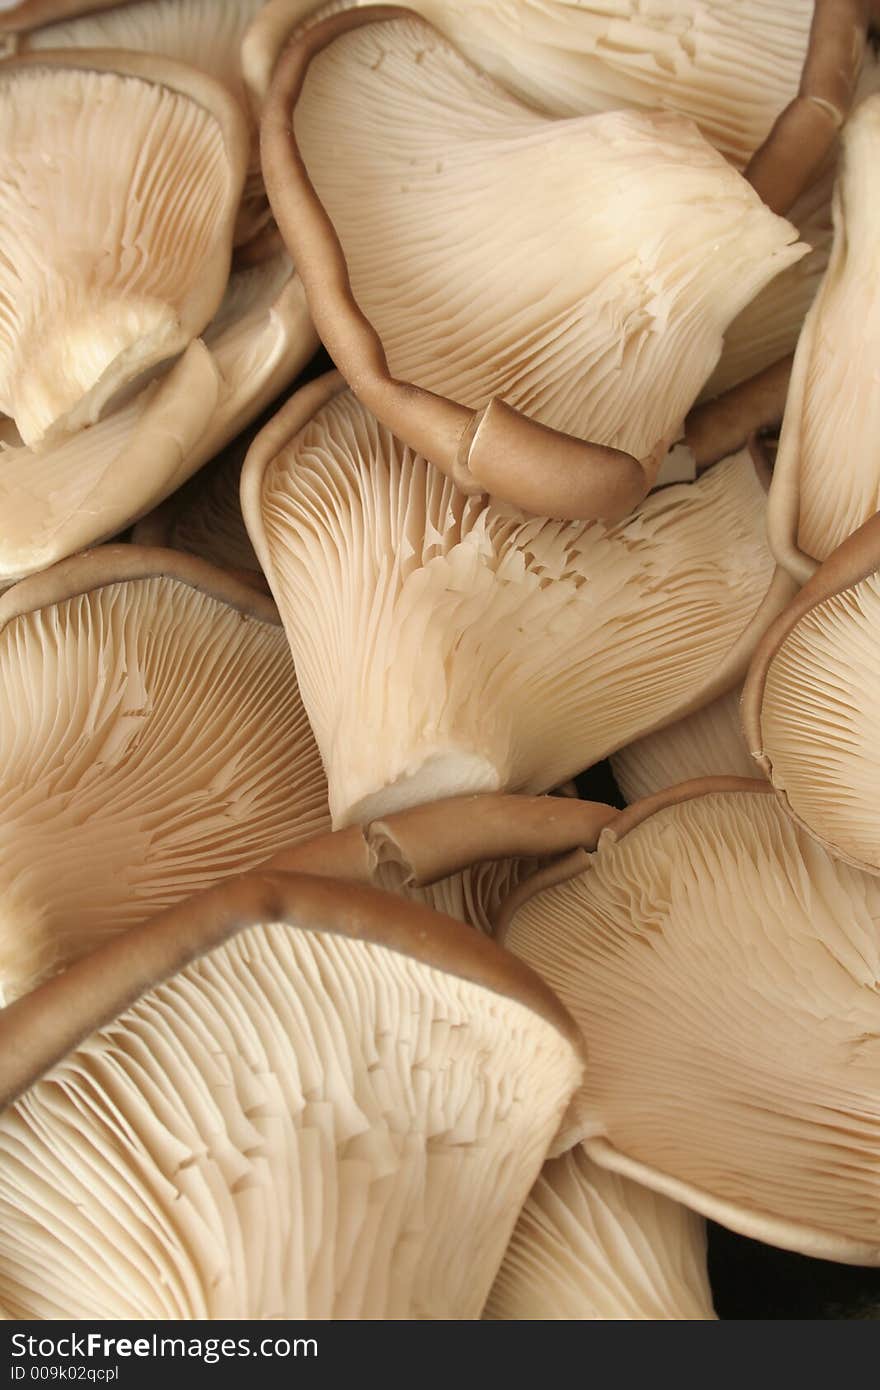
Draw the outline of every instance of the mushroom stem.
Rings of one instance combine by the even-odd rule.
[[[620,814],[611,806],[565,798],[478,794],[428,804],[363,825],[315,838],[279,852],[263,866],[267,869],[300,872],[376,883],[378,865],[396,864],[408,886],[424,887],[478,863],[511,858],[551,858],[578,848],[594,848],[600,832]]]
[[[794,357],[789,354],[750,378],[691,411],[685,423],[685,440],[700,470],[734,453],[745,445],[750,435],[762,428],[780,423],[783,414]]]
[[[877,5],[869,6],[868,0],[815,0],[813,19],[798,95],[781,111],[766,139],[751,157],[744,175],[772,211],[784,215],[813,179],[836,138],[850,108],[863,56],[870,13],[876,15]]]
[[[301,277],[317,332],[359,401],[374,415],[469,494],[490,493],[526,511],[555,518],[621,520],[646,496],[669,440],[660,442],[644,461],[616,449],[575,438],[533,421],[497,397],[478,411],[392,376],[379,335],[354,300],[346,259],[335,228],[308,175],[293,129],[293,115],[311,60],[342,34],[367,24],[409,17],[409,11],[393,6],[373,6],[336,14],[291,40],[279,59],[261,119],[261,158],[266,189],[279,230]]]

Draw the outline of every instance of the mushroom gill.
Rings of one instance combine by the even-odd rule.
[[[491,936],[501,906],[515,887],[538,868],[578,848],[594,849],[599,833],[618,813],[606,804],[570,798],[475,794],[417,806],[391,816],[299,842],[276,853],[262,868],[329,877],[370,884],[432,907]]]
[[[0,1015],[3,1092],[10,1102],[0,1121],[0,1307],[14,1318],[248,1318],[477,1319],[516,1219],[584,1069],[575,1026],[537,978],[477,934],[426,909],[365,887],[279,874],[248,876],[199,896],[89,957]]]
[[[833,201],[834,241],[827,271],[805,322],[797,348],[770,498],[769,521],[771,543],[778,558],[802,584],[814,568],[880,507],[880,452],[875,442],[880,431],[880,392],[872,364],[880,351],[880,293],[877,270],[877,248],[880,207],[873,176],[880,147],[880,93],[859,104],[843,130],[841,166]]]
[[[0,438],[0,583],[22,577],[119,533],[177,488],[251,422],[306,363],[317,345],[301,285],[284,255],[231,275],[220,308],[209,326],[167,373],[156,378],[90,428],[34,450],[24,447],[13,428]]]
[[[564,120],[548,119],[493,84],[422,19],[354,9],[310,28],[284,52],[262,117],[263,172],[273,211],[303,279],[315,325],[339,368],[377,418],[471,492],[487,491],[541,516],[622,518],[644,496],[689,407],[718,359],[726,325],[771,278],[806,253],[790,224],[770,213],[745,181],[689,122],[671,114],[618,111]]]
[[[611,766],[617,784],[625,800],[630,803],[654,794],[679,783],[707,776],[755,777],[757,772],[743,735],[740,720],[741,687],[737,687],[726,694],[679,720],[628,745],[611,756]]]
[[[877,791],[880,781],[880,748],[876,737],[880,668],[880,516],[875,516],[833,553],[768,630],[754,654],[743,696],[744,727],[752,754],[776,790],[783,806],[836,856],[869,871],[880,872],[880,814]]]
[[[580,1145],[545,1163],[522,1211],[482,1317],[492,1320],[708,1320],[715,1318],[707,1271],[705,1221],[684,1206],[593,1163]]]
[[[797,92],[810,29],[812,0],[719,0],[664,0],[663,5],[646,5],[635,0],[413,0],[407,7],[431,22],[473,62],[529,105],[552,116],[567,117],[625,108],[672,111],[693,120],[706,138],[740,169],[768,134],[776,117]],[[243,58],[247,80],[257,100],[263,100],[283,42],[294,27],[350,6],[339,3],[320,5],[314,0],[269,0],[257,14],[245,39]]]
[[[595,855],[578,855],[565,869],[521,887],[506,910],[505,945],[540,972],[572,1012],[584,1032],[591,1064],[573,1112],[587,1151],[596,1162],[645,1184],[746,1235],[778,1246],[846,1263],[880,1265],[880,880],[833,858],[788,818],[766,784],[708,779],[671,790],[625,811],[603,835]]]
[[[271,217],[259,170],[256,130],[242,76],[240,56],[241,42],[247,27],[260,8],[260,0],[131,0],[110,8],[42,25],[16,35],[11,43],[16,52],[79,49],[113,49],[160,54],[206,73],[224,85],[238,104],[251,129],[251,156],[234,238],[236,245],[248,240]]]
[[[222,299],[229,271],[233,221],[244,177],[248,131],[239,107],[220,85],[191,69],[154,55],[91,51],[21,56],[0,64],[0,143],[6,154],[0,201],[0,408],[13,418],[24,443],[30,447],[96,422],[115,396],[186,348],[207,324]]]
[[[300,700],[287,646],[272,602],[203,562],[172,552],[127,546],[98,549],[15,586],[0,599],[0,759],[5,774],[0,799],[0,990],[7,1001],[103,940],[207,885],[257,864],[286,843],[327,829],[326,787],[319,758]]]
[[[622,524],[566,523],[526,516],[504,503],[467,496],[372,418],[332,375],[303,388],[253,442],[243,471],[242,504],[248,530],[285,622],[304,699],[327,770],[334,826],[367,820],[425,801],[472,791],[545,791],[639,736],[710,700],[738,681],[758,636],[792,590],[788,580],[777,584],[763,535],[764,493],[746,453],[719,464],[693,484],[665,487]]]

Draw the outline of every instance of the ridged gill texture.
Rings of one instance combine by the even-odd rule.
[[[669,717],[712,676],[761,603],[773,570],[763,536],[765,499],[748,458],[741,455],[711,470],[695,484],[673,486],[652,495],[632,518],[615,525],[529,518],[504,504],[463,496],[446,477],[402,445],[344,392],[326,405],[268,467],[261,486],[262,527],[270,563],[268,574],[290,638],[303,697],[328,771],[331,809],[337,826],[445,796],[483,790],[546,791]]]
[[[10,621],[0,634],[0,763],[4,770],[0,809],[0,998],[8,1000],[104,940],[228,875],[253,867],[288,843],[328,829],[326,786],[282,631],[176,580],[160,577],[111,584]]]
[[[515,1222],[581,1070],[569,1041],[523,1005],[375,945],[272,923],[248,929],[143,997],[117,1021],[93,1035],[0,1117],[0,1307],[6,1317],[104,1319],[477,1318]]]
[[[687,1208],[593,1163],[580,1145],[545,1164],[522,1211],[484,1312],[485,1320],[710,1320],[715,1318],[706,1264],[706,1223]]]
[[[631,107],[672,111],[694,120],[706,138],[740,169],[767,135],[777,115],[797,92],[812,18],[812,0],[690,0],[456,0],[412,0],[408,6],[438,27],[468,58],[538,110],[564,117]],[[253,27],[266,35],[260,46],[274,49],[283,16],[296,25],[351,6],[340,1],[316,8],[310,0],[270,0]],[[255,88],[261,91],[272,56],[261,52],[253,70]]]
[[[133,4],[122,4],[106,10],[43,26],[24,35],[17,46],[19,52],[49,49],[121,49],[161,54],[208,73],[226,86],[246,110],[248,104],[242,81],[240,65],[240,45],[245,30],[260,7],[261,0],[139,0]]]
[[[725,327],[765,284],[804,253],[790,224],[770,213],[744,181],[687,121],[667,113],[616,112],[555,122],[530,109],[484,78],[429,27],[414,19],[366,26],[337,40],[312,61],[294,117],[296,137],[310,177],[339,235],[357,301],[380,335],[393,374],[478,409],[496,396],[549,426],[646,458],[669,443],[720,355]]]
[[[181,351],[201,330],[214,305],[195,323],[189,322],[206,261],[229,252],[222,245],[223,222],[238,195],[217,119],[193,100],[159,84],[110,72],[38,67],[0,74],[0,146],[5,152],[0,191],[0,228],[5,250],[0,262],[0,409],[12,416],[26,445],[95,421],[112,395],[145,370]]]
[[[797,496],[796,537],[799,549],[821,561],[880,507],[880,386],[874,365],[880,352],[880,281],[877,245],[880,232],[880,194],[874,176],[880,151],[880,94],[858,105],[844,128],[841,169],[834,197],[834,243],[828,268],[799,338],[774,477]]]
[[[571,1010],[585,1034],[590,1062],[578,1109],[589,1149],[605,1163],[626,1162],[632,1175],[662,1191],[686,1183],[688,1205],[756,1239],[851,1263],[880,1264],[880,880],[833,859],[789,819],[771,794],[715,793],[658,811],[616,843],[608,831],[585,873],[534,896],[516,913],[504,944],[540,972]]]
[[[880,746],[877,739],[877,716],[880,687],[880,576],[875,574],[815,606],[794,625],[768,668],[761,710],[762,746],[771,763],[773,785],[783,792],[792,809],[830,848],[880,871]]]
[[[759,777],[759,770],[746,745],[740,723],[739,705],[741,686],[680,720],[625,747],[611,757],[612,770],[618,786],[626,801],[630,803],[690,779],[707,776],[726,776]]]

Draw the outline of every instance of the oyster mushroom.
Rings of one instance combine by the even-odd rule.
[[[880,392],[872,364],[880,348],[880,303],[876,271],[880,202],[872,181],[880,144],[880,93],[858,105],[843,131],[841,168],[834,197],[834,243],[828,267],[798,343],[771,492],[768,519],[771,544],[780,562],[802,583],[825,558],[880,507],[880,451],[875,443],[880,425]]]
[[[7,1106],[0,1119],[0,1303],[6,1316],[21,1318],[477,1318],[513,1227],[583,1070],[579,1036],[570,1018],[532,972],[461,924],[372,889],[299,875],[249,875],[187,902],[95,953],[0,1014],[0,1081]]]
[[[16,585],[0,599],[0,762],[5,770],[0,800],[0,990],[7,1001],[100,942],[106,935],[126,929],[199,889],[256,865],[290,841],[327,829],[326,785],[277,615],[271,601],[204,562],[174,552],[123,546],[98,549]]]
[[[220,309],[206,330],[173,367],[89,429],[37,450],[25,448],[13,428],[0,434],[0,585],[18,579],[119,533],[173,491],[244,428],[296,375],[318,346],[301,286],[286,256],[231,275]]]
[[[709,1320],[715,1317],[707,1272],[705,1222],[687,1208],[592,1162],[580,1145],[546,1163],[523,1208],[484,1311],[485,1320]]]
[[[833,858],[787,817],[766,783],[707,778],[666,791],[625,811],[602,836],[595,856],[580,852],[519,887],[502,913],[502,940],[557,991],[584,1031],[591,1063],[570,1117],[568,1138],[582,1138],[592,1160],[755,1239],[843,1263],[880,1265],[880,997],[880,880]]]
[[[328,773],[334,827],[370,820],[422,802],[473,791],[545,791],[640,735],[714,699],[740,679],[757,639],[794,589],[785,575],[776,580],[763,536],[765,495],[747,453],[717,466],[696,482],[656,492],[630,520],[619,524],[558,522],[525,516],[506,504],[463,496],[445,476],[394,438],[331,375],[307,386],[268,424],[251,446],[242,476],[242,507],[248,531],[286,624],[304,700]]]
[[[260,123],[263,172],[276,220],[301,274],[318,333],[361,401],[385,424],[470,493],[491,493],[536,514],[567,518],[622,518],[645,496],[686,412],[720,355],[724,327],[770,279],[805,253],[789,223],[770,214],[746,183],[687,121],[661,113],[614,112],[565,121],[548,120],[496,87],[423,21],[391,7],[346,11],[308,29],[288,47],[278,65]],[[539,178],[544,196],[530,196]]]
[[[0,409],[13,418],[23,442],[31,447],[95,422],[119,393],[184,350],[200,334],[220,304],[229,272],[233,222],[244,176],[248,131],[239,107],[222,86],[196,71],[155,55],[89,50],[80,52],[24,55],[0,64],[0,145],[7,150],[0,221],[5,250],[0,262]]]
[[[113,49],[160,54],[203,71],[224,85],[237,102],[251,129],[251,157],[234,239],[237,245],[250,239],[271,217],[259,170],[257,131],[241,75],[240,50],[243,34],[260,7],[260,0],[131,0],[102,10],[90,5],[91,12],[17,33],[9,44],[17,52],[78,48]]]
[[[877,640],[880,633],[880,515],[874,516],[829,557],[766,632],[755,651],[743,694],[743,724],[749,748],[788,812],[836,856],[864,869],[880,873],[880,824],[876,793],[880,780],[880,752],[876,736],[880,675]]]
[[[593,848],[601,829],[618,815],[612,806],[573,798],[476,795],[420,805],[390,817],[329,834],[316,836],[279,851],[261,868],[313,874],[371,884],[416,900],[491,935],[499,908],[516,885],[542,863],[580,847]]]
[[[408,6],[441,30],[468,58],[528,104],[558,118],[624,108],[672,110],[695,121],[706,138],[740,169],[768,134],[777,115],[797,93],[808,42],[812,7],[810,0],[734,0],[667,0],[657,6],[626,0],[480,0],[415,0]],[[248,85],[258,105],[264,101],[279,53],[292,30],[356,4],[316,4],[316,0],[269,0],[255,17],[244,40],[242,59]]]

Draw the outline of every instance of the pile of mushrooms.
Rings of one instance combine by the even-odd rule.
[[[880,79],[868,0],[666,0],[412,0],[412,8],[300,0],[5,0],[0,6],[0,1229],[0,1319],[284,1319],[703,1320],[731,1316],[710,1255],[716,1227],[811,1260],[880,1269],[880,445],[879,205],[870,172],[880,152]]]

